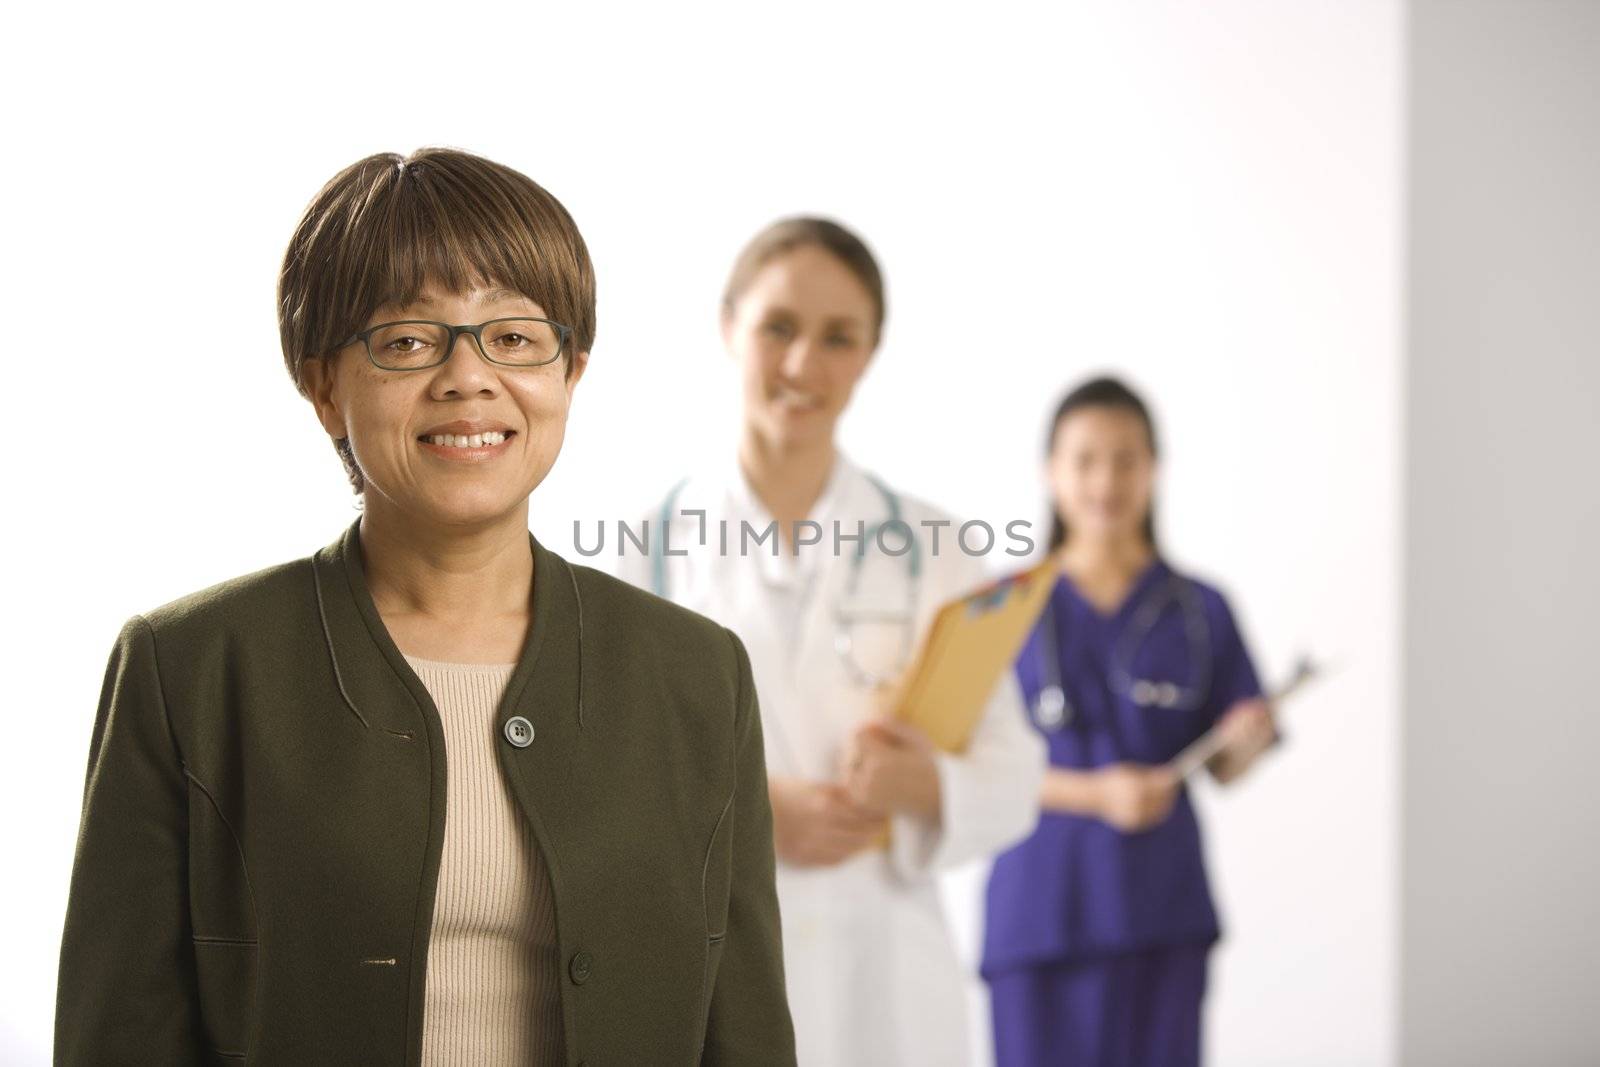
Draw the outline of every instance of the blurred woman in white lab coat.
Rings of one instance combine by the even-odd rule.
[[[724,292],[722,338],[741,376],[743,413],[737,445],[724,461],[688,473],[647,517],[647,552],[633,539],[624,544],[618,573],[734,629],[749,650],[762,716],[773,818],[787,986],[801,1064],[816,1067],[964,1064],[969,1061],[964,978],[939,899],[938,872],[999,851],[1031,832],[1045,759],[1010,672],[996,685],[967,748],[956,755],[936,750],[919,730],[886,715],[885,695],[905,670],[936,608],[986,582],[987,569],[956,542],[960,525],[952,516],[893,488],[854,464],[836,445],[835,429],[880,340],[885,314],[883,280],[873,256],[859,237],[828,219],[781,219],[756,236],[739,256]],[[909,409],[901,415],[912,436],[926,429]]]

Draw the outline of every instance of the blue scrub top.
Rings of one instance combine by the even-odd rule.
[[[1162,764],[1204,733],[1236,701],[1262,694],[1260,684],[1227,602],[1218,590],[1191,578],[1210,639],[1194,643],[1187,636],[1184,607],[1165,591],[1174,572],[1158,558],[1138,577],[1116,612],[1107,617],[1083,598],[1063,575],[1050,593],[1058,647],[1046,650],[1044,627],[1034,629],[1015,666],[1030,714],[1045,677],[1040,656],[1054,654],[1072,714],[1058,729],[1042,729],[1052,766],[1084,770],[1117,762]],[[982,971],[987,976],[1008,968],[1154,947],[1213,942],[1220,933],[1203,863],[1200,831],[1187,791],[1182,786],[1170,815],[1156,828],[1125,834],[1094,817],[1044,811],[1033,835],[996,859],[988,886]],[[1119,641],[1129,676],[1193,688],[1204,672],[1188,658],[1209,648],[1210,682],[1192,710],[1137,706],[1126,692],[1113,692],[1110,661]],[[1168,601],[1142,638],[1130,631],[1142,604],[1152,596]]]

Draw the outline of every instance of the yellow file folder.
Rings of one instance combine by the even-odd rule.
[[[939,749],[957,754],[965,749],[995,687],[1014,662],[1039,617],[1057,577],[1055,558],[1048,558],[1035,567],[989,583],[940,607],[899,690],[886,695],[880,706],[892,709],[895,717],[919,727]],[[873,843],[876,848],[887,847],[891,835],[887,823]]]
[[[1005,671],[1010,670],[1043,609],[1057,576],[1055,559],[1048,558],[1036,566],[989,583],[939,608],[903,686],[890,703],[897,717],[922,729],[940,749],[951,752],[963,751],[993,691]]]

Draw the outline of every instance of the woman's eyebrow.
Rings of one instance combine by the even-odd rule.
[[[380,305],[380,310],[387,309],[398,315],[415,315],[433,311],[440,300],[449,297],[426,294],[420,294],[409,301],[389,300]],[[483,291],[476,302],[479,306],[486,306],[508,302],[517,302],[536,305],[536,302],[521,292],[503,288],[497,288]]]
[[[523,293],[503,288],[496,288],[485,292],[479,302],[485,304],[513,301],[536,303]]]

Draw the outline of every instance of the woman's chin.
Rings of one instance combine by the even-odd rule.
[[[1137,525],[1120,520],[1108,520],[1104,517],[1098,516],[1090,518],[1082,518],[1071,524],[1075,533],[1080,533],[1085,537],[1104,542],[1116,542],[1137,535],[1139,531]]]
[[[419,508],[436,524],[447,526],[479,526],[492,523],[516,512],[527,500],[527,495],[515,496],[502,490],[493,492],[482,489],[463,487],[427,498]]]
[[[770,422],[773,428],[775,438],[788,447],[801,446],[832,438],[834,422],[825,408],[799,408],[781,407],[772,412]]]

